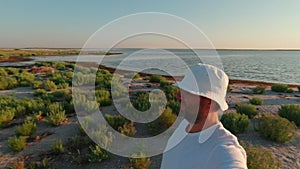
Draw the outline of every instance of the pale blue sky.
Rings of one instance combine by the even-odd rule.
[[[64,0],[2,0],[0,3],[0,47],[76,47],[80,48],[91,35],[102,26],[113,20],[123,16],[139,12],[160,12],[173,14],[186,19],[199,27],[210,39],[217,48],[251,48],[268,49],[272,48],[293,49],[300,49],[300,0],[254,0],[250,1],[234,0],[192,0],[186,1],[164,0],[158,1],[126,0],[112,1],[88,0],[84,1]],[[138,44],[133,44],[123,47],[138,47],[141,43],[139,40]]]

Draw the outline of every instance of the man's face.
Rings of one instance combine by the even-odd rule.
[[[195,95],[181,89],[177,94],[176,97],[177,99],[181,100],[181,104],[180,111],[183,112],[184,118],[190,122],[191,123],[197,122],[200,118],[199,114],[200,98],[199,96]]]

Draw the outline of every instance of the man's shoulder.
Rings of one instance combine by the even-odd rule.
[[[235,168],[247,168],[246,164],[247,158],[246,153],[244,149],[239,143],[236,137],[231,133],[227,130],[221,126],[221,127],[216,130],[215,134],[215,143],[212,150],[211,155],[212,155],[211,159],[216,160],[220,166],[232,166],[230,167],[240,166]]]

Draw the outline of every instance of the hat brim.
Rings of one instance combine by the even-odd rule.
[[[213,97],[214,95],[215,94],[207,93],[196,92],[189,89],[183,85],[182,86],[181,82],[176,82],[178,83],[174,83],[173,86],[175,86],[183,90],[195,95],[206,97],[210,99],[215,101],[220,107],[222,111],[224,111],[228,109],[228,104],[226,102],[225,98],[215,97]]]

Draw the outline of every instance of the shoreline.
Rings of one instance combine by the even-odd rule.
[[[271,86],[274,84],[280,84],[278,83],[266,82],[262,81],[246,80],[233,79],[229,79],[229,84],[237,84],[263,86]],[[34,59],[26,57],[27,56],[11,56],[7,58],[0,58],[0,63],[5,62],[18,62],[33,61]],[[80,66],[89,67],[97,67],[97,66],[102,69],[108,70],[111,73],[115,72],[116,69],[102,65],[98,65],[97,63],[89,62],[77,62]],[[173,77],[166,75],[161,75],[164,77],[169,81],[176,82],[174,81],[179,81],[184,77],[182,76],[177,76]],[[153,74],[147,73],[139,73],[141,77],[150,76]],[[121,74],[125,74],[130,73],[133,71],[125,70],[121,70]],[[288,85],[288,87],[295,87],[300,86],[296,84],[292,84],[282,83]],[[117,55],[122,53],[108,53],[110,54],[105,54],[108,55]],[[29,67],[27,66],[15,66],[18,67]],[[69,62],[72,63],[76,63],[74,62]]]
[[[271,86],[275,84],[280,84],[278,83],[267,82],[261,81],[244,80],[234,79],[229,79],[229,84],[237,84],[261,86],[267,86],[265,87]],[[164,77],[169,81],[175,82],[175,80],[180,81],[178,80],[182,80],[183,76],[177,76],[173,77],[165,75],[161,75]],[[108,70],[108,71],[112,73],[117,69],[109,67],[103,65],[99,65],[99,68]],[[141,77],[150,76],[153,74],[145,73],[139,73]],[[289,87],[296,87],[300,85],[294,84],[286,84]],[[133,72],[131,71],[125,70],[122,70],[122,72],[127,73]],[[89,66],[91,66],[90,64]],[[282,83],[284,84],[286,83]]]

